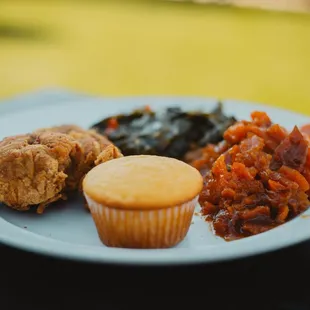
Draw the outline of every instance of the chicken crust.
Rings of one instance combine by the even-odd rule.
[[[78,189],[82,189],[81,185],[85,174],[89,171],[96,165],[111,159],[123,156],[118,148],[117,148],[106,138],[93,130],[85,130],[78,126],[74,125],[65,125],[61,126],[39,129],[30,134],[7,137],[0,142],[0,201],[17,210],[24,211],[29,210],[32,205],[38,205],[37,212],[42,213],[47,205],[60,199],[66,199],[66,192]]]
[[[61,193],[66,186],[66,181],[68,177],[68,171],[74,163],[74,158],[78,157],[81,152],[80,146],[74,139],[67,135],[59,133],[49,133],[36,134],[22,135],[6,138],[0,142],[0,201],[15,209],[24,211],[29,209],[31,205],[44,204],[56,197],[61,198]]]
[[[84,175],[94,167],[98,156],[110,145],[113,145],[107,138],[98,133],[94,130],[85,130],[79,126],[73,125],[63,125],[54,127],[38,129],[35,133],[50,132],[56,132],[66,134],[78,142],[81,149],[81,153],[79,158],[75,158],[76,165],[71,167],[73,168],[69,173],[69,178],[67,181],[67,190],[74,190],[81,187],[81,181]]]

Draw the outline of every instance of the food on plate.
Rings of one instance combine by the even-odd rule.
[[[81,180],[88,171],[97,164],[110,158],[112,151],[112,156],[118,157],[120,154],[112,144],[104,137],[94,132],[84,130],[78,127],[72,125],[45,129],[40,129],[30,134],[7,137],[0,142],[0,201],[13,208],[22,211],[29,210],[31,206],[38,205],[37,212],[42,213],[45,207],[51,203],[61,199],[65,199],[67,191],[78,189]]]
[[[303,212],[309,207],[310,158],[309,143],[307,137],[296,127],[290,132],[281,126],[272,122],[265,112],[252,112],[252,121],[239,121],[227,129],[224,134],[224,141],[217,145],[208,145],[202,152],[200,158],[196,158],[192,163],[193,166],[204,171],[204,187],[200,195],[199,201],[202,209],[202,214],[206,215],[206,219],[211,221],[216,234],[228,240],[232,240],[261,233],[286,222]]]
[[[176,159],[152,155],[131,155],[109,161],[97,166],[87,173],[83,181],[83,190],[100,238],[105,245],[113,247],[140,248],[166,248],[174,246],[184,239],[190,226],[194,210],[198,197],[203,185],[203,179],[198,170],[183,162]]]
[[[220,102],[216,109],[210,113],[184,111],[180,108],[169,108],[155,113],[148,107],[134,111],[130,114],[112,116],[94,125],[89,131],[75,125],[67,125],[37,129],[32,133],[4,138],[0,143],[0,201],[14,209],[22,211],[28,210],[34,205],[41,214],[48,205],[60,199],[67,199],[67,193],[74,191],[83,191],[87,207],[91,213],[101,241],[108,246],[135,248],[166,248],[174,246],[184,239],[189,229],[196,202],[201,204],[201,212],[212,225],[216,234],[227,240],[233,240],[261,233],[289,221],[309,208],[310,180],[310,124],[289,131],[282,126],[273,122],[265,112],[254,111],[251,115],[251,121],[240,120],[224,115]]]
[[[302,126],[300,129],[303,134],[306,135],[307,138],[310,139],[310,124],[305,124],[307,125]]]
[[[6,138],[0,142],[0,201],[13,208],[19,210],[28,210],[31,205],[39,205],[39,209],[43,206],[64,197],[62,192],[66,185],[67,176],[66,172],[73,164],[73,158],[80,156],[81,152],[79,145],[75,140],[66,135],[58,133],[33,134],[10,137]]]
[[[224,115],[222,109],[220,102],[211,113],[197,112],[193,111],[187,112],[178,107],[171,107],[161,111],[155,112],[148,107],[136,110],[129,114],[122,114],[109,117],[91,126],[99,131],[121,149],[124,155],[139,155],[144,154],[171,157],[183,160],[187,152],[193,151],[209,143],[216,143],[222,140],[224,131],[236,121],[235,118]]]
[[[86,130],[78,126],[69,124],[71,125],[65,125],[39,129],[35,133],[50,132],[56,132],[66,134],[78,142],[81,151],[78,157],[75,158],[76,166],[72,166],[72,169],[68,175],[68,178],[66,182],[67,189],[74,189],[78,188],[83,177],[87,172],[95,166],[95,164],[100,164],[100,157],[104,162],[107,158],[108,154],[114,151],[115,153],[113,158],[117,157],[122,156],[119,150],[104,136],[98,133],[94,130]]]

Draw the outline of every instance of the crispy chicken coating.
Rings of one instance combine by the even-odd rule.
[[[59,133],[47,133],[23,135],[13,137],[9,137],[0,142],[0,201],[9,206],[18,210],[28,210],[31,205],[43,205],[51,201],[59,200],[62,196],[62,192],[66,186],[66,181],[68,177],[68,171],[72,169],[75,164],[75,158],[79,157],[81,153],[81,149],[78,143],[74,139],[67,135]]]
[[[76,164],[70,172],[69,175],[69,180],[67,180],[67,190],[74,190],[81,186],[81,181],[84,175],[89,171],[95,166],[95,162],[100,153],[106,149],[111,143],[108,139],[92,130],[85,130],[78,126],[74,125],[64,125],[60,126],[40,129],[36,131],[36,133],[49,132],[56,132],[69,135],[72,138],[78,142],[82,151],[80,157],[76,159]]]
[[[38,205],[37,212],[42,213],[47,205],[59,199],[66,199],[65,193],[72,190],[81,189],[81,182],[86,173],[96,165],[111,159],[123,156],[119,150],[107,139],[94,131],[85,130],[75,125],[66,125],[62,126],[39,129],[30,134],[4,138],[0,143],[0,201],[15,209],[23,211],[27,210],[34,205]]]

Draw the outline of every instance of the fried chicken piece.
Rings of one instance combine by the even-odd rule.
[[[111,144],[110,144],[100,153],[95,161],[95,164],[96,166],[100,164],[108,161],[114,159],[118,158],[123,157],[123,155],[120,151],[115,145]]]
[[[107,139],[107,138],[93,130],[85,130],[79,126],[73,125],[63,125],[54,127],[40,129],[36,131],[37,133],[44,132],[57,132],[69,135],[79,143],[82,151],[80,158],[77,158],[76,161],[77,165],[69,174],[69,179],[67,182],[67,190],[74,190],[77,188],[81,188],[81,181],[87,172],[91,170],[95,165],[95,161],[97,160],[97,164],[101,161],[97,159],[99,155],[103,158],[107,156],[108,152],[117,148]],[[116,153],[121,154],[119,150]]]
[[[65,192],[81,189],[82,180],[87,172],[91,170],[94,166],[111,159],[123,156],[117,147],[114,146],[108,139],[92,130],[86,130],[74,125],[66,125],[62,126],[39,129],[32,134],[9,137],[0,142],[0,201],[13,208],[19,210],[27,210],[33,205],[38,205],[37,212],[42,213],[47,205],[57,200],[66,198]]]
[[[76,159],[80,157],[82,153],[79,143],[69,136],[64,134],[59,133],[43,132],[43,133],[23,135],[8,137],[0,142],[0,201],[15,209],[24,211],[29,209],[31,205],[41,205],[41,208],[49,202],[57,200],[63,197],[62,191],[65,189],[68,178],[68,171],[73,170],[76,165]]]

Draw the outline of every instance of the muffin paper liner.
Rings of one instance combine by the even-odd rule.
[[[97,229],[98,234],[102,242],[107,246],[112,247],[135,248],[166,248],[175,246],[184,239],[190,227],[195,207],[198,200],[198,196],[191,200],[180,205],[161,209],[143,210],[130,210],[111,208],[94,201],[86,195],[85,196]]]

